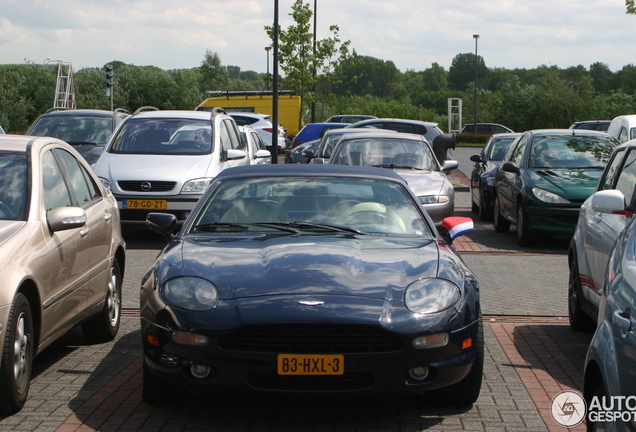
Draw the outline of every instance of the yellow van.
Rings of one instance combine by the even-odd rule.
[[[205,93],[211,96],[202,102],[195,110],[202,110],[209,111],[216,107],[220,107],[224,109],[228,112],[246,112],[266,114],[272,116],[273,114],[272,105],[273,91],[209,91]],[[301,113],[301,97],[296,95],[292,95],[290,90],[280,90],[278,100],[278,121],[287,131],[288,136],[295,136],[304,125]]]

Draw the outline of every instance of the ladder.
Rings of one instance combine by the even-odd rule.
[[[73,75],[72,66],[70,62],[66,62],[58,61],[58,67],[56,88],[55,92],[54,107],[55,108],[76,109]]]

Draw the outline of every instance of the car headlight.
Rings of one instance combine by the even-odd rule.
[[[460,298],[460,289],[453,283],[445,279],[431,278],[415,281],[407,287],[405,294],[405,305],[410,311],[423,314],[440,312],[450,308],[456,304]]]
[[[218,292],[215,286],[210,282],[204,279],[196,277],[180,277],[169,280],[165,283],[161,290],[164,299],[171,305],[181,308],[194,311],[203,311],[211,309],[215,307],[218,301]]]
[[[446,203],[450,201],[450,197],[443,195],[432,195],[428,196],[419,196],[418,199],[419,200],[421,204],[425,205],[426,204],[439,204]]]
[[[570,201],[557,194],[548,191],[540,188],[534,187],[531,192],[540,200],[547,203],[556,204],[570,204]]]
[[[208,188],[211,183],[213,179],[211,178],[202,178],[198,179],[191,180],[185,183],[181,191],[183,193],[203,193]]]
[[[107,190],[112,191],[110,182],[109,180],[105,178],[99,177],[99,178],[104,186]]]
[[[488,186],[494,186],[495,182],[495,180],[493,176],[483,176],[482,179],[482,183]]]

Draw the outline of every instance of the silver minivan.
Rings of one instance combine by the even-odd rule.
[[[215,176],[225,168],[249,164],[245,142],[241,138],[236,122],[220,108],[211,112],[199,111],[164,111],[156,110],[139,112],[127,118],[111,139],[93,167],[103,183],[111,190],[119,205],[122,223],[144,222],[148,213],[157,211],[174,214],[180,222],[184,220]]]

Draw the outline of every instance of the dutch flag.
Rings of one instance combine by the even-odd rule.
[[[461,217],[458,216],[454,217],[448,217],[443,219],[442,225],[447,231],[452,240],[462,235],[472,232],[474,227],[472,219],[467,217]]]

